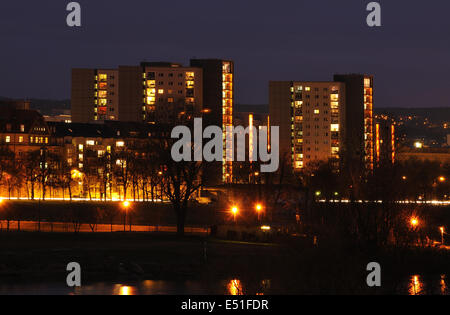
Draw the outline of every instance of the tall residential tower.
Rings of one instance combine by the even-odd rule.
[[[334,81],[322,82],[298,81],[281,81],[269,83],[269,106],[271,125],[280,126],[280,153],[289,163],[295,171],[299,171],[311,163],[322,161],[331,161],[337,170],[358,160],[367,169],[372,170],[374,155],[373,128],[373,77],[364,75],[335,75]]]

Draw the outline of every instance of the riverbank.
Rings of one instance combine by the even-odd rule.
[[[181,239],[173,235],[161,233],[82,233],[78,234],[62,233],[0,233],[0,279],[3,284],[34,283],[64,283],[67,275],[66,265],[73,261],[80,263],[82,270],[82,282],[86,284],[100,282],[126,283],[132,281],[155,280],[182,281],[197,281],[204,284],[213,283],[227,279],[237,279],[245,285],[246,294],[255,294],[261,291],[261,286],[270,283],[270,287],[266,292],[276,294],[392,294],[398,292],[398,287],[406,276],[413,274],[450,274],[450,251],[426,250],[385,251],[378,254],[345,249],[329,244],[322,244],[320,248],[312,246],[305,240],[293,239],[271,244],[229,241],[197,236],[187,236]],[[378,261],[382,267],[382,288],[368,288],[366,284],[367,271],[366,266],[369,261]]]

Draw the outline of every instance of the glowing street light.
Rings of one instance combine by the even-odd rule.
[[[410,221],[412,227],[415,228],[419,225],[419,221],[418,218],[414,217],[412,217]]]
[[[130,202],[126,200],[122,202],[122,205],[125,210],[124,213],[124,231],[126,231],[126,218],[128,210],[128,209],[130,206]],[[130,232],[131,230],[131,221],[130,223]]]
[[[235,223],[236,221],[236,216],[238,212],[239,211],[237,206],[233,206],[231,210],[231,211],[233,215]]]
[[[441,176],[437,179],[442,183],[446,181],[446,178],[443,176]]]
[[[261,204],[258,203],[255,207],[258,217],[258,221],[260,221],[260,215],[262,211],[263,208]]]

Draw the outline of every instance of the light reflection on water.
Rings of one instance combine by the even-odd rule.
[[[0,284],[0,295],[238,295],[253,294],[262,295],[267,294],[270,287],[270,280],[255,281],[253,284],[245,283],[239,279],[230,279],[223,281],[214,281],[207,283],[196,281],[179,281],[149,280],[124,283],[104,282],[100,282],[89,284],[83,284],[78,288],[70,288],[60,283],[30,284]]]
[[[432,277],[424,277],[420,275],[413,275],[409,278],[408,287],[408,295],[449,295],[450,293],[448,289],[448,285],[447,284],[448,280],[445,275],[441,275]]]
[[[410,280],[409,289],[408,291],[409,295],[418,295],[422,294],[423,290],[423,284],[419,275],[413,275]]]
[[[33,284],[29,285],[19,284],[5,285],[7,284],[0,284],[0,295],[8,294],[13,295],[19,294],[24,295],[30,294],[35,295],[214,295],[262,295],[276,293],[271,291],[271,280],[254,281],[252,282],[236,278],[223,281],[214,281],[210,283],[205,283],[198,281],[179,281],[149,280],[126,283],[101,282],[90,284],[84,284],[79,288],[72,289],[60,284]],[[428,276],[424,276],[416,274],[409,277],[402,282],[397,294],[422,295],[450,295],[449,284],[449,280],[446,275]]]
[[[131,295],[176,294],[211,294],[242,295],[248,294],[265,295],[270,288],[270,280],[263,280],[255,284],[255,293],[249,286],[245,287],[242,281],[238,279],[231,279],[226,281],[220,281],[211,285],[205,285],[199,282],[194,281],[176,282],[147,280],[132,284],[113,284],[99,283],[83,286],[74,290],[71,294],[101,294],[124,295]]]

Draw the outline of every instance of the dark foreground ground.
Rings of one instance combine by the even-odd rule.
[[[400,292],[399,288],[404,278],[414,274],[443,274],[450,275],[450,251],[408,249],[401,251],[386,251],[379,253],[350,250],[324,242],[318,247],[312,247],[308,241],[299,239],[281,240],[275,244],[233,242],[193,236],[189,236],[181,239],[174,235],[149,233],[82,233],[77,235],[70,233],[25,233],[10,232],[0,234],[0,283],[40,283],[60,281],[64,284],[67,275],[66,264],[74,261],[80,263],[82,270],[82,280],[84,284],[102,281],[177,280],[195,280],[203,283],[227,279],[238,279],[246,284],[246,294],[259,293],[261,280],[270,279],[270,293],[279,294],[392,294]],[[365,266],[372,261],[378,261],[382,267],[383,287],[376,289],[368,288],[366,284],[367,271]]]

